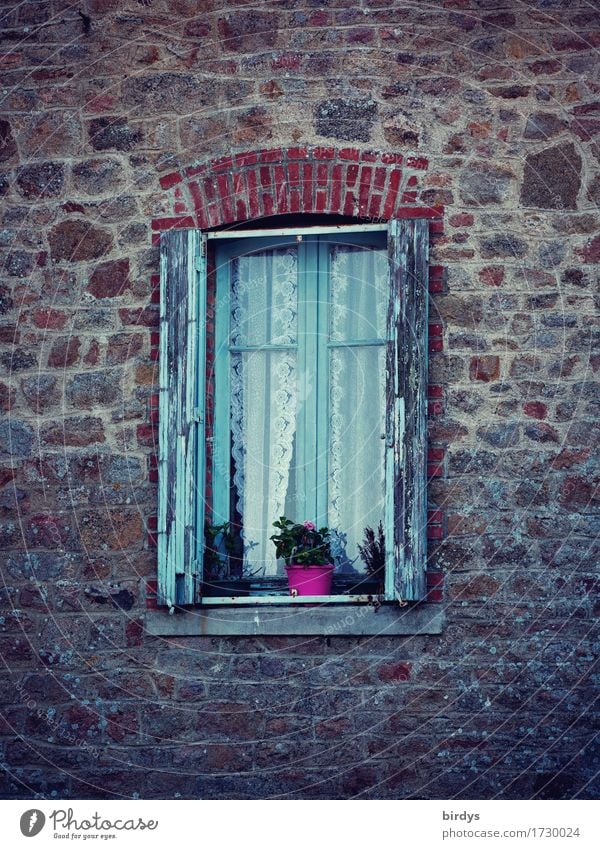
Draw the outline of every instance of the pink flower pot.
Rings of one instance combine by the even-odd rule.
[[[304,596],[325,596],[330,594],[334,567],[333,563],[324,565],[293,565],[285,567],[288,577],[290,592],[293,595]]]

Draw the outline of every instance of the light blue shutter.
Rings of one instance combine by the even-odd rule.
[[[387,384],[386,413],[386,541],[388,560],[388,594],[400,599],[412,601],[424,598],[426,591],[426,523],[427,513],[426,468],[427,439],[426,426],[428,366],[427,349],[428,306],[428,221],[421,220],[390,220],[388,236],[390,269],[390,300],[388,313],[386,374]]]
[[[159,427],[158,604],[166,605],[172,610],[175,605],[193,604],[199,600],[202,570],[204,513],[205,449],[204,431],[206,325],[206,239],[199,230],[171,230],[160,235],[160,320]]]

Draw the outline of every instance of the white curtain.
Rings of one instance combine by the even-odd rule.
[[[341,570],[353,568],[362,571],[366,568],[358,556],[358,543],[362,542],[365,526],[376,528],[384,516],[385,467],[384,462],[385,440],[381,438],[385,427],[385,345],[353,345],[330,347],[329,365],[330,431],[329,447],[328,524],[345,536],[345,552],[337,552],[336,560]],[[385,340],[388,296],[387,259],[385,251],[342,246],[331,248],[330,281],[330,340],[334,343]]]
[[[289,508],[290,472],[294,450],[297,404],[297,350],[270,350],[269,346],[295,345],[297,341],[297,254],[295,247],[251,254],[234,259],[232,272],[231,345],[239,347],[252,346],[253,350],[233,353],[231,359],[231,404],[232,450],[235,466],[234,482],[238,496],[237,508],[243,519],[244,564],[246,574],[272,576],[278,572],[274,545],[269,539],[274,530],[271,523]]]

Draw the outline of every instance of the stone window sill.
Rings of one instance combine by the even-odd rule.
[[[145,621],[146,631],[155,636],[319,636],[389,636],[441,634],[445,623],[444,609],[442,605],[435,603],[410,604],[402,608],[394,603],[385,603],[376,608],[371,605],[317,605],[258,607],[203,607],[193,608],[171,615],[165,610],[156,610],[147,612]]]

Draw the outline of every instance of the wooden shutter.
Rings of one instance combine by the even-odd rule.
[[[386,543],[388,551],[388,595],[405,600],[418,600],[425,597],[427,499],[426,494],[426,457],[427,445],[426,426],[428,366],[427,359],[428,292],[428,222],[424,220],[391,220],[389,224],[390,300],[388,313],[386,375],[387,379],[386,422]]]
[[[172,612],[175,605],[192,604],[199,600],[203,549],[205,459],[204,429],[206,322],[206,240],[199,230],[173,230],[161,234],[160,251],[160,316],[159,435],[158,590],[159,604],[167,605]]]

